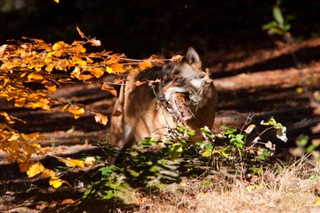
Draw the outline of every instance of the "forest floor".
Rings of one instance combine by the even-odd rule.
[[[98,163],[93,167],[82,169],[73,168],[65,172],[62,178],[73,186],[56,189],[49,187],[48,180],[37,178],[28,179],[26,175],[19,172],[19,167],[15,164],[9,164],[5,159],[4,153],[0,153],[0,212],[94,212],[101,209],[122,212],[187,212],[191,211],[200,212],[216,212],[247,211],[252,212],[259,207],[264,212],[320,212],[318,165],[311,167],[308,163],[302,161],[293,167],[289,167],[279,175],[272,173],[271,168],[261,176],[242,181],[236,178],[230,184],[230,178],[223,170],[206,178],[214,184],[207,188],[203,187],[203,179],[190,177],[179,182],[172,184],[164,191],[141,193],[138,199],[131,203],[118,205],[117,202],[111,202],[107,200],[82,200],[85,189],[84,184],[97,181],[101,178],[97,170],[103,165]],[[280,159],[289,154],[289,149],[294,146],[295,139],[301,134],[309,135],[310,140],[319,138],[319,130],[320,116],[314,109],[319,106],[315,98],[320,88],[320,64],[317,56],[320,49],[320,38],[314,38],[286,45],[280,45],[269,48],[248,51],[241,45],[232,47],[232,51],[225,49],[204,52],[201,59],[208,65],[214,79],[219,95],[219,100],[217,110],[216,127],[223,125],[231,125],[241,128],[249,114],[255,115],[257,121],[274,116],[276,120],[286,126],[289,140],[285,146],[279,146]],[[18,110],[7,104],[2,104],[0,109],[11,113],[15,116],[27,121],[27,124],[18,124],[16,128],[24,132],[40,132],[47,138],[38,142],[43,146],[50,148],[55,155],[78,158],[89,156],[104,156],[103,150],[99,146],[107,141],[109,125],[106,127],[96,123],[91,115],[86,115],[77,120],[67,113],[59,113],[38,110],[34,111]],[[100,90],[100,83],[95,84],[75,85],[64,86],[54,96],[86,104],[87,109],[110,115],[116,98],[106,92]],[[59,168],[60,164],[50,156],[45,156],[40,159],[47,168]],[[294,53],[299,61],[299,70],[291,57]],[[247,190],[255,182],[255,190]],[[308,178],[313,175],[313,179]]]

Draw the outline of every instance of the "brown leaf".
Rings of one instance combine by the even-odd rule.
[[[82,38],[86,38],[86,37],[82,31],[80,29],[78,25],[76,28],[78,32],[78,33],[81,37]]]
[[[70,198],[68,198],[64,199],[61,203],[61,205],[66,205],[75,203],[75,201],[74,200]]]
[[[114,88],[114,87],[111,86],[106,83],[103,83],[101,89],[110,93],[114,96],[117,97],[117,92]]]

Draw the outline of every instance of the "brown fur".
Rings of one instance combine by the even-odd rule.
[[[140,73],[130,74],[122,85],[118,99],[115,104],[114,111],[121,111],[121,116],[112,116],[111,125],[111,139],[110,144],[119,147],[119,149],[128,148],[132,146],[134,142],[139,141],[146,137],[164,137],[167,133],[167,128],[175,128],[178,124],[182,124],[194,130],[198,129],[205,126],[212,128],[214,121],[217,96],[215,88],[212,79],[210,79],[208,74],[201,70],[201,62],[198,55],[193,48],[189,48],[183,61],[179,63],[172,62],[160,69],[154,68]],[[187,114],[192,114],[191,118],[183,119],[178,116],[179,113],[169,112],[168,107],[171,96],[179,93],[187,94],[190,100],[187,108],[175,111],[181,111],[180,115]],[[151,86],[147,84],[136,86],[135,83],[138,79],[141,82],[160,79],[160,83],[155,83]]]

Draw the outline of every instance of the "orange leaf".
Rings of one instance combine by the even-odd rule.
[[[37,73],[32,73],[28,75],[28,80],[43,80],[43,76]]]
[[[81,37],[82,38],[86,38],[86,37],[82,31],[80,29],[78,25],[76,28],[78,32],[78,33]]]
[[[26,101],[26,99],[24,98],[17,98],[19,99],[15,99],[15,103],[14,106],[16,107],[20,107],[24,106],[24,105]]]
[[[55,93],[57,89],[55,84],[49,83],[50,82],[44,84],[44,85],[47,89],[49,92],[54,93]]]
[[[111,68],[113,71],[113,72],[118,73],[124,73],[125,71],[124,67],[123,69],[123,64],[113,64],[112,63]]]
[[[103,115],[99,113],[96,113],[95,116],[95,121],[98,123],[105,125],[108,123],[108,117]]]
[[[74,200],[70,198],[68,198],[64,199],[61,203],[61,205],[66,205],[75,203],[75,201]]]
[[[57,3],[59,3],[60,0],[53,0]]]
[[[99,77],[103,76],[104,73],[104,69],[100,68],[94,68],[90,70],[91,74],[95,76],[97,78],[101,78]]]
[[[83,107],[77,106],[72,106],[69,108],[69,112],[73,114],[75,119],[77,119],[82,115],[84,114],[85,110]]]
[[[87,81],[93,78],[93,76],[88,74],[81,74],[76,78],[80,79],[78,80]]]
[[[54,177],[55,176],[55,172],[53,170],[47,169],[45,168],[41,174],[42,177],[45,178]]]
[[[152,67],[152,63],[148,60],[144,60],[144,61],[138,63],[139,68],[142,69],[146,69]]]
[[[177,63],[181,62],[182,58],[183,60],[183,56],[179,55],[177,55],[173,56],[170,60],[173,62],[179,62]]]
[[[135,84],[135,86],[140,86],[146,83],[147,82],[136,81]]]
[[[103,83],[101,89],[108,92],[117,97],[117,91],[113,88],[115,87],[110,86],[106,83]]]

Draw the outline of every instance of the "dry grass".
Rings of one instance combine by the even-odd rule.
[[[250,180],[241,180],[238,175],[231,178],[224,173],[220,172],[202,179],[185,180],[179,184],[173,184],[163,189],[155,195],[149,194],[141,198],[139,212],[151,212],[156,213],[169,212],[194,212],[199,213],[208,212],[212,213],[217,212],[296,212],[320,212],[320,204],[319,200],[320,192],[320,163],[312,162],[304,159],[296,162],[290,166],[286,167],[276,174],[270,169],[260,176],[250,178]]]

